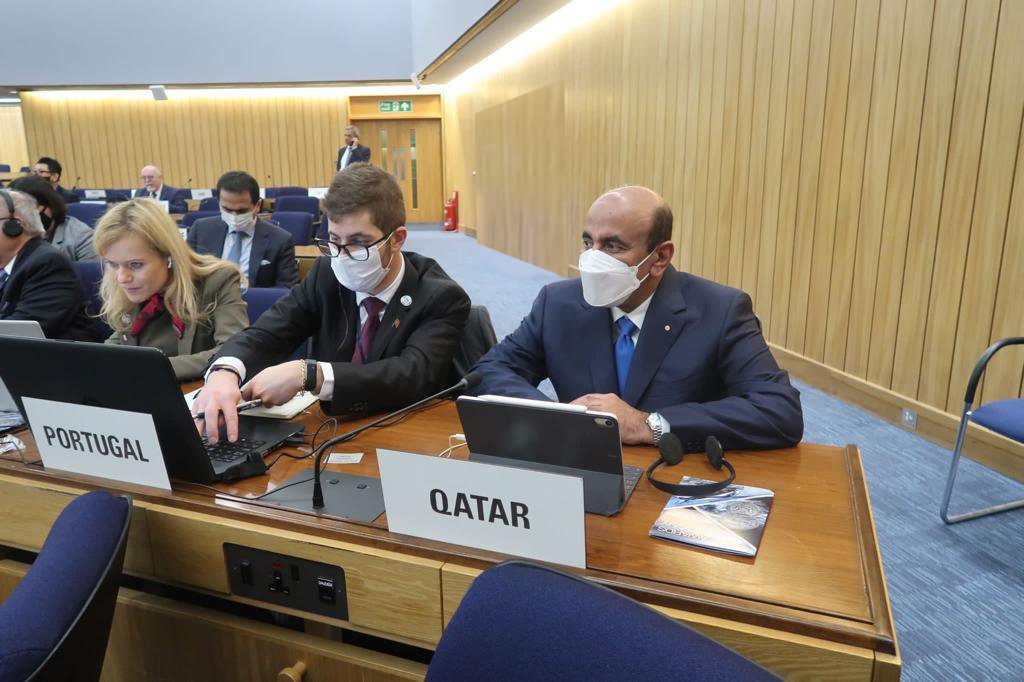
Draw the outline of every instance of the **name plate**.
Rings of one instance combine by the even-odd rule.
[[[44,465],[48,469],[54,469],[167,490],[171,488],[152,417],[148,414],[25,397],[23,401],[26,413]]]
[[[377,455],[389,530],[393,532],[582,568],[586,567],[583,493],[582,478],[551,473],[379,449]]]
[[[191,189],[191,199],[200,199],[211,198],[213,195],[213,189]]]
[[[102,189],[85,189],[84,194],[86,199],[106,199],[106,191]]]

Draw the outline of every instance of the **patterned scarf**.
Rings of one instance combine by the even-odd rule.
[[[158,293],[151,296],[142,307],[137,315],[130,331],[132,336],[138,338],[150,321],[166,310],[163,294]],[[179,339],[183,337],[185,329],[185,325],[183,321],[175,315],[171,314],[171,321]]]

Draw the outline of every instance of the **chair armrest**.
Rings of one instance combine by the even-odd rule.
[[[982,374],[987,364],[994,354],[1002,348],[1006,346],[1024,344],[1024,337],[1008,337],[993,344],[985,351],[974,368],[969,381],[964,400],[966,405],[973,405],[976,392]]]

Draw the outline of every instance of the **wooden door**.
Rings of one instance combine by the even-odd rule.
[[[394,175],[402,188],[406,205],[407,223],[442,222],[443,200],[440,121],[436,119],[405,119],[401,120],[365,120],[357,122],[361,133],[360,143],[371,148],[371,162]]]

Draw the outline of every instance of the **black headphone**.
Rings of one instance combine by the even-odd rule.
[[[730,485],[735,477],[735,468],[725,459],[723,448],[717,438],[713,436],[707,436],[705,443],[705,451],[709,462],[716,470],[720,470],[724,464],[730,474],[725,481],[696,484],[671,484],[653,478],[654,471],[665,462],[671,466],[677,464],[682,460],[684,452],[682,444],[679,438],[670,432],[665,432],[661,438],[658,445],[660,457],[648,467],[646,474],[649,483],[659,490],[678,496],[699,497],[708,496],[718,492]]]
[[[10,238],[15,238],[21,235],[24,229],[20,221],[15,218],[15,207],[13,199],[7,190],[0,190],[0,195],[2,195],[9,211],[10,217],[3,222],[2,229],[3,234]]]

